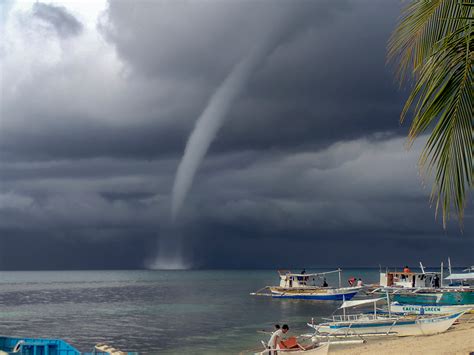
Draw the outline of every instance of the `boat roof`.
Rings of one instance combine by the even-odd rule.
[[[314,273],[306,273],[300,274],[302,273],[293,273],[289,270],[278,270],[279,275],[282,276],[293,276],[300,277],[317,276],[329,274],[339,272],[342,270],[338,269],[336,270],[324,272]]]
[[[440,272],[429,271],[421,272],[414,272],[412,271],[408,272],[404,272],[403,270],[401,271],[388,271],[385,273],[390,274],[396,274],[413,275],[433,275],[440,274]]]
[[[340,307],[338,308],[340,309],[354,307],[362,305],[367,304],[375,303],[382,300],[386,300],[385,296],[384,298],[366,299],[360,300],[356,300],[344,301]]]
[[[474,272],[469,272],[471,273],[454,273],[445,278],[448,280],[474,280]]]

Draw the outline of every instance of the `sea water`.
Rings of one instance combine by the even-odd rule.
[[[275,270],[231,270],[161,271],[135,270],[130,271],[34,271],[0,272],[0,333],[9,336],[60,338],[64,339],[83,351],[89,351],[96,343],[105,342],[122,350],[146,353],[181,354],[235,354],[248,349],[259,349],[261,340],[269,340],[260,330],[271,330],[275,323],[290,325],[290,333],[297,334],[311,332],[306,325],[313,317],[316,322],[332,314],[341,302],[329,301],[286,300],[252,296],[248,294],[268,285],[276,285],[280,281]],[[362,278],[365,283],[378,282],[379,269],[349,269],[343,273],[342,284],[347,287],[347,279],[352,276]],[[330,285],[338,285],[337,273],[327,277]],[[323,270],[306,270],[310,272]]]

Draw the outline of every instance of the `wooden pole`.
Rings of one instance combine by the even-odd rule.
[[[442,261],[441,263],[441,276],[440,285],[442,289],[443,286],[443,272],[444,266]]]

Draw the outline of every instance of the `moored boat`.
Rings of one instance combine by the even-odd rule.
[[[421,262],[420,263],[421,272],[415,272],[406,266],[406,267],[399,271],[398,270],[390,271],[388,269],[384,272],[380,271],[379,276],[379,286],[384,290],[410,289],[431,288],[439,287],[442,277],[442,272],[426,272]]]
[[[352,301],[345,301],[340,308],[344,311],[344,315],[335,315],[328,321],[318,324],[307,324],[315,329],[317,334],[329,336],[350,336],[371,335],[388,336],[386,335],[405,336],[430,335],[444,332],[451,327],[454,322],[466,312],[464,311],[439,316],[431,315],[416,316],[412,315],[394,315],[389,310],[388,314],[377,312],[376,302],[386,300],[383,298]],[[374,313],[346,314],[345,310],[348,308],[369,304],[373,303],[374,309]]]
[[[360,286],[341,287],[341,269],[320,273],[304,273],[296,274],[286,270],[279,270],[280,283],[279,286],[267,286],[250,295],[265,296],[270,296],[274,298],[315,300],[326,301],[350,300],[364,287]],[[339,287],[330,287],[326,282],[325,275],[339,272]]]
[[[272,351],[277,354],[282,354],[280,353],[288,354],[301,354],[310,355],[308,354],[315,355],[327,355],[329,350],[329,343],[327,343],[314,347],[315,348],[305,349],[271,349],[264,350],[261,352],[255,353],[255,355],[267,355],[272,354],[271,350]]]
[[[403,292],[393,293],[392,296],[393,301],[403,304],[424,305],[435,305],[439,306],[442,305],[446,306],[451,305],[474,305],[474,289],[470,288],[455,288],[445,287],[447,288],[433,289],[421,289],[413,292],[409,291]]]
[[[449,282],[449,286],[456,287],[462,286],[463,287],[474,287],[474,266],[472,266],[462,271],[464,272],[460,273],[449,273],[451,274],[444,279]]]
[[[266,345],[266,343],[262,341],[263,348],[265,349],[260,352],[253,353],[256,355],[268,355],[275,354],[288,353],[293,355],[300,354],[325,355],[327,355],[329,350],[330,342],[320,343],[316,340],[311,338],[309,343],[299,343],[296,337],[290,337],[285,341],[281,342],[277,348],[278,349],[269,349]]]
[[[139,354],[134,352],[123,352],[111,347],[107,347],[107,350],[98,348],[97,347],[90,352],[82,352],[63,340],[59,339],[31,338],[0,336],[0,354],[13,354],[17,355],[22,354],[42,354],[46,355],[50,354],[59,355],[125,355],[134,355]]]

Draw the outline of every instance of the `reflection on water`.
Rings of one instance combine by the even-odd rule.
[[[278,275],[273,271],[246,271],[82,271],[42,272],[0,272],[0,334],[16,336],[64,338],[85,352],[98,342],[106,342],[120,349],[148,353],[237,353],[244,349],[255,348],[265,336],[256,331],[263,329],[271,329],[273,323],[289,323],[292,332],[308,332],[304,324],[313,317],[317,319],[331,314],[339,304],[333,302],[323,303],[294,300],[279,300],[266,297],[253,297],[248,294],[266,285],[277,284]],[[377,281],[378,270],[350,270],[349,275],[361,276],[368,282]]]

